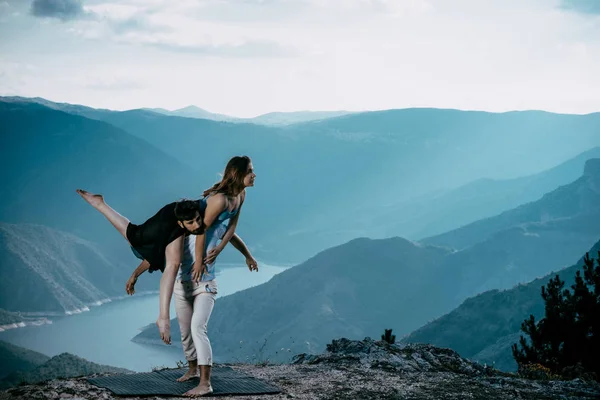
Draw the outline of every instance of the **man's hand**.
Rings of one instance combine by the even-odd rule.
[[[217,246],[215,247],[209,251],[205,259],[205,264],[211,264],[215,261],[217,257],[223,249],[219,246]]]
[[[160,336],[164,343],[169,345],[171,344],[170,327],[170,322],[169,318],[164,318],[159,316],[158,321],[157,319],[156,324],[158,328]]]
[[[258,272],[258,268],[257,261],[251,256],[246,258],[246,263],[251,273],[253,270]]]
[[[202,279],[202,275],[206,272],[206,265],[202,263],[195,262],[193,265],[192,270],[192,280],[196,282],[197,283]]]
[[[132,295],[135,293],[135,285],[137,281],[137,277],[133,275],[128,279],[128,280],[126,283],[126,290],[127,294]]]

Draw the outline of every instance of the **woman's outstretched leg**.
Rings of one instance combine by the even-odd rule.
[[[81,189],[77,189],[76,192],[86,201],[105,216],[109,221],[119,232],[127,241],[126,229],[130,222],[128,219],[121,215],[105,203],[102,195],[97,194],[93,194]]]

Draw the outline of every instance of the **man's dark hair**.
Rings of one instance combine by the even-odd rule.
[[[196,213],[200,213],[201,217],[203,217],[202,208],[201,210],[200,201],[196,200],[182,199],[176,203],[174,211],[177,220],[180,221],[192,220],[196,217]]]

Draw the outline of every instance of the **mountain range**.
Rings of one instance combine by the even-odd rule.
[[[314,238],[341,245],[348,236],[360,237],[383,238],[397,236],[418,240],[453,230],[479,220],[491,217],[521,205],[538,200],[545,194],[559,187],[572,182],[581,176],[587,159],[600,158],[600,147],[595,147],[554,167],[536,174],[513,179],[502,180],[482,178],[457,188],[435,191],[407,200],[376,208],[364,206],[349,211],[355,218],[340,218],[325,226],[312,225],[293,233],[293,237],[300,241],[307,242]],[[336,230],[329,229],[329,225],[334,225]]]
[[[489,113],[431,109],[409,109],[359,113],[281,127],[270,127],[246,123],[232,123],[163,115],[143,110],[120,112],[93,109],[82,106],[41,105],[32,100],[9,101],[3,98],[0,113],[9,134],[3,136],[3,179],[14,196],[0,204],[0,221],[39,223],[74,233],[86,239],[101,240],[114,236],[109,227],[89,217],[94,226],[85,229],[70,221],[80,221],[93,212],[70,192],[79,186],[104,193],[116,209],[133,220],[142,220],[150,216],[163,204],[183,196],[196,197],[216,180],[228,159],[235,154],[249,154],[253,159],[258,176],[256,186],[251,188],[238,229],[260,258],[273,262],[300,262],[326,248],[344,243],[358,236],[378,237],[397,235],[418,239],[430,233],[435,234],[515,206],[519,200],[533,200],[544,190],[551,190],[564,183],[567,176],[557,173],[544,184],[510,183],[506,191],[499,189],[497,198],[508,196],[507,201],[492,201],[484,196],[461,205],[463,212],[452,210],[453,197],[439,198],[438,194],[485,177],[496,180],[529,175],[554,167],[600,144],[595,128],[600,124],[600,114],[564,115],[539,112]],[[39,189],[51,194],[45,206],[51,211],[40,216],[31,200]],[[449,217],[428,210],[442,210],[446,205],[457,218]],[[416,201],[406,205],[406,200],[423,199],[430,205],[415,209]],[[21,146],[20,133],[36,146]],[[519,192],[518,186],[530,187],[523,196],[509,194]],[[374,215],[375,219],[365,222],[362,215]],[[64,218],[65,208],[74,214]],[[460,196],[470,189],[466,188],[456,193]],[[472,189],[483,187],[480,180]],[[41,154],[39,149],[52,149]]]
[[[285,112],[273,112],[261,115],[251,118],[243,118],[220,114],[210,112],[196,106],[189,106],[180,109],[172,110],[168,110],[160,108],[153,108],[143,109],[150,111],[166,115],[191,118],[205,119],[209,120],[239,123],[251,123],[270,126],[282,126],[305,122],[326,119],[349,114],[352,112],[346,111],[307,111]]]

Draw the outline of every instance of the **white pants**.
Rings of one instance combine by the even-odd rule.
[[[187,361],[192,361],[197,360],[198,365],[212,365],[212,349],[207,334],[207,324],[214,306],[217,289],[217,284],[215,280],[196,283],[192,281],[184,281],[176,280],[174,288],[174,293],[176,312],[181,332],[181,339],[184,352]]]

